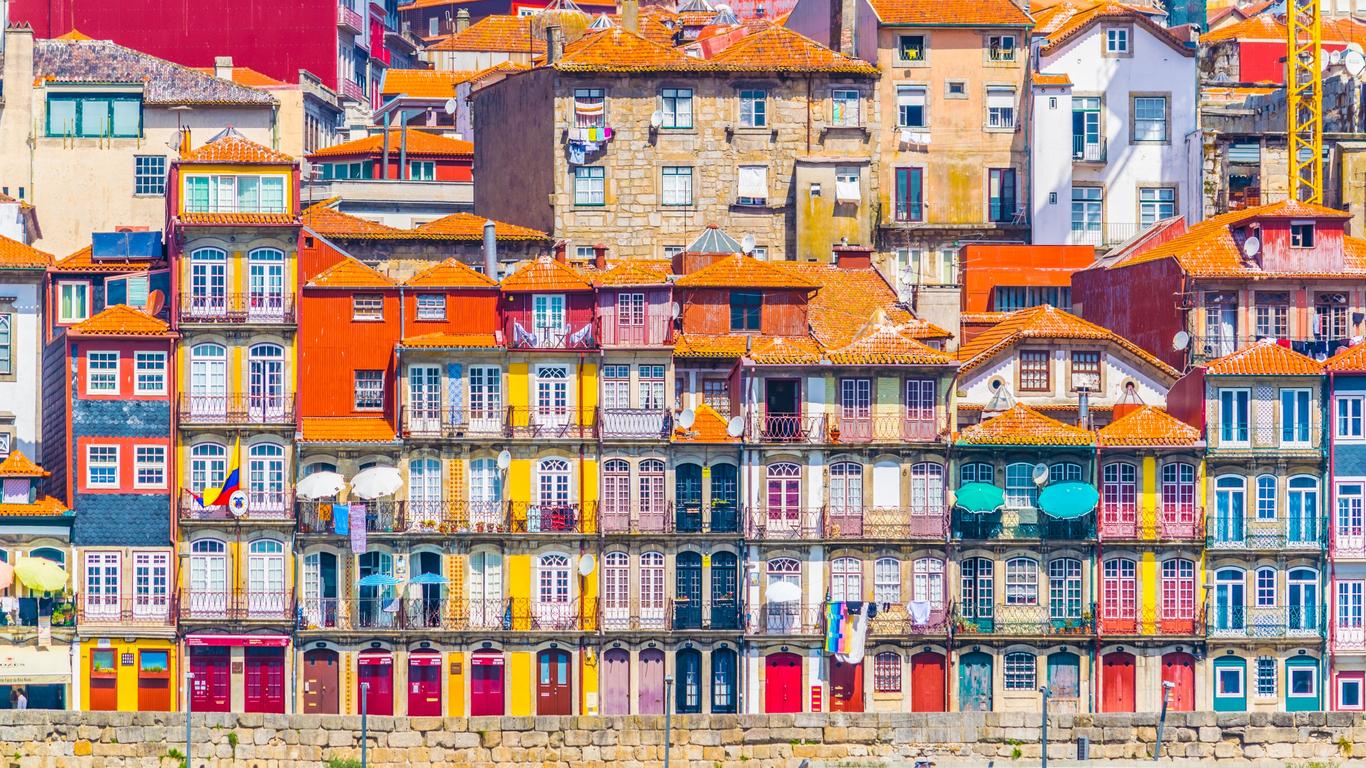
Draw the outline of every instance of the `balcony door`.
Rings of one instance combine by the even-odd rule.
[[[557,429],[565,427],[569,422],[568,393],[568,368],[564,366],[539,366],[536,372],[536,383],[535,422],[537,426]]]
[[[271,539],[261,539],[250,543],[247,563],[248,581],[248,615],[253,618],[279,616],[284,615],[285,577],[284,549],[281,542]]]
[[[315,552],[304,556],[302,595],[304,602],[302,609],[307,628],[336,627],[338,613],[337,606],[338,593],[337,570],[337,556],[331,552]]]
[[[1319,583],[1318,574],[1315,570],[1307,568],[1290,569],[1287,579],[1287,627],[1292,632],[1303,632],[1316,631],[1319,626],[1318,614],[1319,610]]]
[[[1245,573],[1239,568],[1224,568],[1215,573],[1215,615],[1212,623],[1214,631],[1241,632],[1245,626]]]
[[[411,530],[435,531],[442,520],[441,497],[442,487],[441,460],[434,458],[417,458],[410,460],[408,470],[408,525]]]
[[[190,256],[190,281],[189,312],[193,318],[209,318],[225,316],[227,312],[226,273],[226,252],[213,248],[202,248],[192,252]]]
[[[470,627],[477,629],[501,629],[504,622],[502,556],[497,552],[474,552],[470,557],[469,613]]]
[[[226,386],[226,350],[224,346],[214,343],[201,343],[191,348],[190,375],[190,414],[200,420],[225,417],[227,409]]]
[[[87,619],[100,620],[111,620],[119,618],[120,610],[121,559],[119,552],[86,552],[85,557],[85,597],[84,614]]]
[[[533,297],[533,331],[539,348],[556,348],[563,347],[566,330],[565,296],[561,294],[538,294]]]
[[[557,630],[573,629],[576,623],[573,610],[569,559],[567,555],[555,553],[541,555],[537,564],[536,598],[534,615],[534,628],[540,630]]]
[[[251,251],[248,257],[248,317],[254,320],[282,320],[284,316],[284,254],[280,250],[269,248],[262,248]]]
[[[255,517],[286,517],[285,468],[284,448],[272,443],[259,443],[249,448],[248,471],[247,475],[248,485],[248,515]]]
[[[228,563],[225,544],[217,539],[200,539],[191,543],[189,584],[190,588],[189,613],[194,618],[211,617],[226,617],[228,600],[227,583]]]
[[[800,530],[801,516],[800,501],[801,467],[793,463],[778,463],[769,466],[767,473],[767,518],[766,525],[769,537],[795,538]]]
[[[285,418],[288,395],[285,390],[284,349],[278,344],[256,344],[250,348],[248,356],[248,416],[253,423],[277,422]]]
[[[432,432],[440,429],[441,383],[440,369],[436,366],[413,365],[408,368],[408,430],[415,432]]]

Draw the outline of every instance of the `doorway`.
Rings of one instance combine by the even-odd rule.
[[[993,690],[992,673],[992,657],[984,652],[965,653],[960,659],[960,672],[959,711],[991,711]]]
[[[648,648],[640,652],[639,657],[640,678],[639,683],[638,714],[664,714],[664,694],[665,660],[663,651],[656,648]]]
[[[483,650],[474,652],[471,663],[471,716],[502,716],[504,712],[504,659],[501,651],[489,650]]]
[[[573,703],[572,696],[572,675],[570,667],[570,656],[568,652],[560,649],[550,649],[539,652],[537,656],[538,675],[537,680],[537,714],[541,716],[566,715],[572,714]]]
[[[765,713],[802,713],[802,680],[801,657],[794,653],[783,652],[768,655],[765,660]]]
[[[363,652],[358,659],[357,701],[364,699],[367,715],[392,716],[394,707],[393,684],[393,658],[387,651]],[[368,690],[362,687],[368,685]]]
[[[1135,658],[1133,654],[1125,652],[1114,652],[1104,656],[1102,662],[1102,710],[1106,712],[1129,713],[1135,712]]]
[[[830,712],[863,712],[863,664],[849,664],[832,657],[830,661]]]
[[[303,656],[303,713],[308,714],[339,714],[339,662],[337,652],[329,649],[313,649],[305,652]]]
[[[230,687],[231,681],[229,649],[225,647],[190,647],[190,665],[193,676],[191,688],[191,704],[195,712],[230,712]]]
[[[408,716],[437,717],[442,716],[442,704],[441,657],[438,652],[414,652],[409,655],[408,666]]]
[[[945,680],[946,664],[943,654],[930,651],[925,651],[913,655],[911,659],[911,695],[913,712],[946,712]]]
[[[1194,711],[1195,695],[1195,659],[1191,654],[1183,652],[1172,652],[1162,656],[1162,681],[1173,683],[1168,704],[1169,711]]]
[[[630,689],[630,652],[622,648],[613,648],[604,652],[602,656],[604,669],[602,689],[603,695],[602,714],[607,715],[630,715],[629,707]]]

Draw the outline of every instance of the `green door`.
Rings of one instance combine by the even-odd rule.
[[[1240,657],[1220,657],[1213,661],[1214,680],[1213,707],[1216,712],[1241,712],[1247,710],[1247,669],[1246,660]]]
[[[1048,656],[1047,665],[1047,678],[1052,697],[1059,699],[1078,699],[1080,695],[1080,661],[1078,655],[1068,652],[1057,652]]]
[[[1308,711],[1316,711],[1322,709],[1320,702],[1320,668],[1318,659],[1306,656],[1288,658],[1285,663],[1285,708],[1287,712]]]
[[[971,652],[960,656],[960,682],[959,705],[960,711],[992,711],[992,657],[984,652]]]

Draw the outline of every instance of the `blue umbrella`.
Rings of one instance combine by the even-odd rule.
[[[994,511],[1004,505],[1004,490],[997,486],[987,483],[974,482],[963,485],[956,493],[956,506],[970,513],[985,513]]]
[[[1038,501],[1039,508],[1052,517],[1059,519],[1071,519],[1080,517],[1095,509],[1099,500],[1098,490],[1090,483],[1071,481],[1046,486],[1041,492]]]
[[[436,573],[423,573],[417,575],[410,579],[410,583],[415,584],[436,584],[443,585],[448,584],[448,579]]]
[[[360,579],[357,585],[365,587],[383,587],[394,586],[400,584],[400,580],[390,575],[381,573],[374,573]]]

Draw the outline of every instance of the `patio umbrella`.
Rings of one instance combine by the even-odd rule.
[[[353,495],[364,500],[372,500],[392,495],[404,486],[402,475],[396,467],[376,466],[363,470],[351,479],[351,490]]]
[[[14,568],[6,562],[0,561],[0,589],[7,589],[12,585],[14,578]]]
[[[410,583],[422,585],[427,584],[438,584],[443,585],[448,584],[448,579],[440,574],[434,573],[423,573],[417,575],[410,579]]]
[[[956,493],[956,506],[968,512],[977,513],[991,512],[1004,506],[1004,492],[1002,488],[988,483],[975,482],[962,485]]]
[[[768,585],[766,592],[766,600],[769,602],[798,602],[801,598],[801,589],[799,585],[788,581],[779,581]]]
[[[55,563],[41,558],[27,557],[19,560],[14,567],[14,572],[21,583],[31,590],[38,592],[60,592],[66,587],[68,579],[67,572]]]
[[[310,501],[334,497],[347,485],[343,476],[335,472],[322,471],[314,473],[300,480],[296,486],[296,495],[303,500]]]
[[[1052,517],[1059,519],[1071,519],[1080,517],[1095,509],[1099,500],[1098,490],[1090,483],[1071,481],[1046,486],[1040,494],[1038,501],[1039,508]]]
[[[388,574],[378,573],[374,573],[361,578],[358,582],[358,586],[369,587],[386,587],[395,586],[401,583],[400,580]]]

